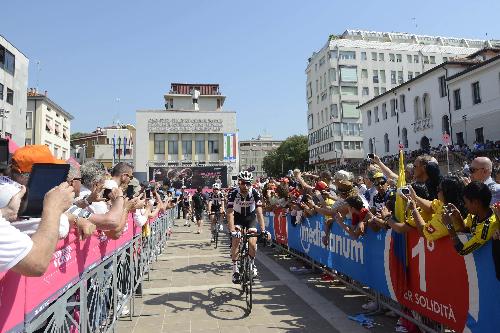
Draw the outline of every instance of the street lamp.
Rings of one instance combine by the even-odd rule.
[[[0,117],[2,120],[2,126],[1,135],[4,139],[5,137],[4,122],[4,118],[5,119],[9,117],[7,115],[11,112],[9,111],[4,109],[0,109]]]

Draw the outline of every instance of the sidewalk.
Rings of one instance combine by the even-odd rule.
[[[290,273],[261,251],[258,256],[259,279],[255,281],[253,311],[247,315],[244,296],[240,296],[240,286],[231,283],[231,264],[229,254],[228,239],[225,233],[219,240],[219,246],[216,250],[211,243],[208,223],[205,223],[204,229],[201,235],[195,234],[196,228],[193,224],[189,227],[184,227],[182,220],[177,220],[172,237],[168,242],[166,251],[153,266],[150,276],[150,281],[145,281],[143,287],[143,297],[136,299],[135,314],[132,321],[127,318],[120,319],[117,332],[181,332],[217,332],[223,333],[254,332],[258,333],[277,332],[366,332],[363,328],[346,319],[346,315],[309,287]]]

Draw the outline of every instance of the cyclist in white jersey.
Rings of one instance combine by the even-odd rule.
[[[230,193],[228,197],[227,212],[228,227],[232,237],[231,255],[233,264],[233,269],[232,282],[238,284],[240,280],[240,275],[238,271],[237,259],[240,240],[242,233],[246,230],[248,232],[256,232],[257,222],[259,222],[261,231],[266,238],[270,237],[269,233],[265,231],[265,227],[264,218],[262,210],[262,202],[260,194],[252,187],[253,176],[251,172],[243,171],[238,174],[238,187]],[[253,237],[249,239],[249,253],[252,262],[253,276],[257,276],[257,271],[255,267],[254,260],[257,249],[257,238]]]
[[[208,210],[210,218],[211,224],[211,229],[213,233],[216,221],[215,219],[217,211],[222,216],[224,209],[224,205],[225,197],[222,191],[221,192],[221,187],[219,183],[215,183],[212,187],[212,191],[209,195],[208,204]],[[222,223],[221,226],[222,228]]]

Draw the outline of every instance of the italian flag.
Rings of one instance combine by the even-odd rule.
[[[227,160],[234,160],[236,159],[237,149],[237,137],[236,133],[227,133],[225,134],[224,135],[224,159]]]

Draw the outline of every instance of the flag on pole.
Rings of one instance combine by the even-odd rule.
[[[113,162],[116,158],[116,137],[114,134],[113,138],[112,143],[113,141]]]
[[[399,264],[400,269],[398,269],[396,281],[394,281],[395,289],[399,291],[404,289],[406,286],[406,273],[408,265],[407,244],[407,238],[406,233],[398,233],[392,230],[392,237],[394,254]],[[400,195],[396,195],[396,199],[394,216],[399,223],[404,223],[406,218],[406,202]],[[399,168],[397,186],[399,188],[406,186],[405,171],[403,151],[401,148],[399,151]]]
[[[237,137],[236,133],[225,133],[224,136],[224,160],[228,160],[232,161],[236,160],[237,150]]]
[[[124,137],[124,143],[123,147],[124,151],[123,156],[125,157],[126,155],[127,143],[127,139],[128,138]]]
[[[119,136],[117,145],[118,147],[118,158],[120,161],[121,157],[121,136],[120,138]]]

